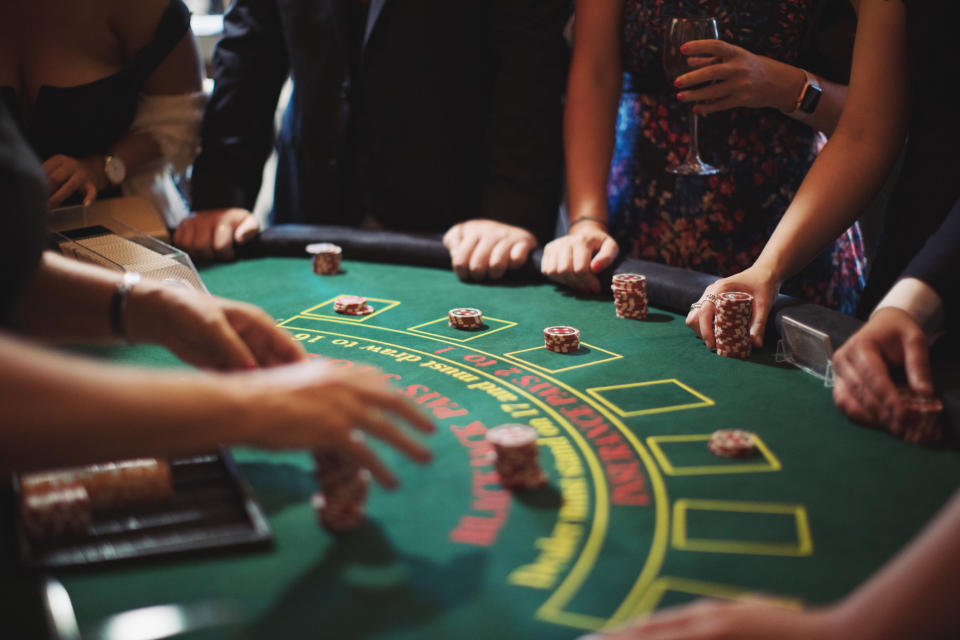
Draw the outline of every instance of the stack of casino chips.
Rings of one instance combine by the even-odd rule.
[[[341,247],[331,243],[315,243],[307,245],[306,249],[307,253],[313,256],[313,270],[315,274],[322,275],[333,275],[339,273],[342,253]]]
[[[752,315],[753,297],[747,293],[739,292],[724,292],[716,296],[716,312],[714,320],[714,327],[717,353],[722,356],[741,359],[749,358],[751,351],[751,341],[749,331]]]
[[[617,318],[646,319],[648,311],[648,303],[645,276],[631,273],[622,273],[614,275],[611,287],[613,293]]]
[[[21,498],[21,512],[24,531],[32,538],[45,538],[69,534],[81,534],[89,530],[92,519],[92,508],[89,496],[85,488],[79,483],[52,487],[42,490],[23,490]]]
[[[91,511],[114,509],[164,500],[173,496],[173,483],[170,465],[164,460],[145,458],[92,465],[83,467],[24,474],[20,479],[23,500],[21,505],[26,529],[35,535],[44,536],[85,530],[89,525]]]
[[[450,327],[463,330],[471,330],[480,329],[483,324],[483,318],[481,310],[474,308],[453,308],[448,313],[448,323]]]
[[[737,458],[754,456],[756,452],[756,441],[754,435],[748,431],[733,429],[722,429],[714,432],[711,436],[708,446],[709,450],[716,455],[729,458]]]
[[[495,466],[502,485],[511,489],[528,489],[540,486],[548,480],[539,465],[537,442],[538,433],[532,426],[521,424],[505,424],[490,429],[487,433],[487,440],[493,445],[496,457]]]
[[[936,443],[943,437],[943,428],[941,418],[944,406],[940,399],[916,394],[906,387],[902,387],[898,390],[904,409],[904,415],[898,428],[891,428],[891,433],[910,443],[924,445],[931,445]]]
[[[363,297],[350,295],[339,296],[333,303],[333,307],[336,312],[345,315],[367,315],[373,312],[373,307],[367,304],[367,300]]]
[[[319,523],[326,529],[333,532],[347,532],[359,527],[365,522],[365,504],[369,493],[370,473],[361,467],[353,457],[346,453],[335,449],[320,449],[312,451],[316,466],[316,478],[321,491],[313,495],[312,502]]]
[[[552,326],[544,329],[545,348],[548,350],[559,353],[572,353],[579,350],[580,342],[580,334],[579,330],[573,327],[565,326]]]

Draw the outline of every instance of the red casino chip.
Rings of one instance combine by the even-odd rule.
[[[473,330],[482,328],[483,324],[483,315],[481,309],[471,308],[453,308],[448,313],[448,325],[454,328],[464,330]]]
[[[907,387],[902,387],[898,389],[904,411],[899,428],[890,428],[892,434],[910,443],[924,445],[933,445],[940,441],[943,436],[942,416],[944,408],[943,402],[938,398],[930,396],[922,396],[914,393]]]
[[[646,319],[648,312],[648,302],[646,290],[646,277],[640,274],[628,273],[620,273],[613,277],[611,288],[613,292],[616,316],[620,318],[637,319]]]
[[[503,486],[512,489],[531,489],[542,485],[548,480],[539,463],[539,452],[537,444],[538,434],[535,428],[524,424],[505,424],[490,429],[487,433],[487,440],[493,445],[496,457],[495,466]]]
[[[306,246],[306,252],[313,256],[312,262],[314,274],[322,275],[333,275],[339,273],[342,253],[342,249],[337,245],[330,243],[314,243]]]
[[[545,346],[548,350],[559,353],[572,353],[578,351],[580,346],[580,333],[578,329],[568,326],[552,326],[544,329],[544,334]]]
[[[756,455],[757,449],[755,436],[751,432],[735,429],[722,429],[714,432],[711,436],[708,447],[713,454],[724,457],[733,458],[750,457]]]
[[[333,305],[334,310],[338,313],[346,315],[366,315],[373,312],[373,307],[367,304],[366,298],[360,296],[348,295],[338,296]]]

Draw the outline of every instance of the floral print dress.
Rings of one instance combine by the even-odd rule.
[[[787,207],[826,139],[819,133],[773,109],[733,109],[700,117],[700,154],[705,161],[721,169],[718,176],[678,176],[665,172],[666,166],[685,158],[689,136],[690,105],[676,101],[675,91],[662,70],[663,33],[672,16],[715,16],[721,39],[756,53],[799,66],[803,41],[814,20],[816,0],[625,0],[622,46],[624,85],[618,112],[616,142],[608,188],[611,228],[626,255],[725,276],[741,271],[753,263]],[[783,292],[851,313],[864,284],[866,263],[859,227],[854,225],[800,274],[786,283]]]

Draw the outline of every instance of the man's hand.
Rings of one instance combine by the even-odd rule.
[[[44,161],[43,166],[49,181],[51,195],[48,200],[48,206],[55,207],[59,205],[77,191],[82,191],[84,195],[83,204],[87,206],[93,203],[99,191],[105,189],[108,185],[103,168],[104,159],[101,155],[83,159],[78,159],[63,155],[55,155]]]
[[[259,233],[260,227],[258,220],[251,212],[240,208],[227,208],[199,211],[195,212],[181,223],[174,233],[174,244],[186,251],[195,259],[207,261],[212,260],[230,260],[234,258],[234,245],[244,244]]]
[[[130,341],[163,345],[184,361],[200,368],[228,370],[268,367],[305,360],[306,356],[300,344],[294,341],[286,331],[276,326],[272,318],[258,307],[241,302],[215,297],[189,288],[160,285],[144,279],[133,290],[127,303],[125,324]]]
[[[616,242],[607,232],[606,228],[600,223],[586,220],[573,227],[568,235],[553,240],[545,247],[541,267],[542,273],[553,280],[577,290],[595,294],[600,293],[601,286],[596,274],[608,267],[620,252]]]
[[[759,598],[753,598],[748,600],[729,602],[702,600],[656,614],[647,620],[612,633],[586,636],[592,640],[706,640],[827,640],[848,638],[839,627],[836,610],[810,611],[796,611],[784,608],[773,601]]]
[[[929,396],[934,392],[930,370],[927,340],[921,328],[908,313],[898,308],[886,307],[877,311],[866,324],[836,351],[833,358],[835,376],[834,399],[841,411],[856,422],[871,426],[885,426],[897,434],[902,428],[903,408],[899,395],[889,373],[889,366],[905,366],[909,387],[916,393]]]
[[[781,283],[774,280],[770,273],[755,264],[749,268],[735,275],[718,280],[706,288],[697,308],[691,308],[686,318],[686,323],[705,343],[708,348],[713,349],[715,345],[714,326],[714,319],[716,308],[710,297],[723,292],[734,291],[744,292],[754,296],[753,311],[750,333],[753,343],[757,348],[762,346],[765,327],[771,307],[779,291]]]
[[[399,417],[421,432],[432,433],[435,429],[431,421],[385,382],[383,373],[371,367],[351,368],[334,367],[322,361],[313,361],[253,372],[230,375],[226,380],[236,391],[242,407],[238,434],[245,444],[272,449],[335,447],[347,451],[383,485],[392,488],[398,484],[395,476],[358,434],[363,431],[385,442],[421,464],[430,460],[430,452],[396,425]]]
[[[537,241],[533,234],[522,228],[487,219],[475,219],[456,224],[448,230],[443,239],[444,246],[450,251],[453,269],[461,280],[499,280],[508,269],[517,269],[525,263],[530,251],[537,246]]]

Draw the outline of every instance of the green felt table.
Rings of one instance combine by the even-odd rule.
[[[296,638],[566,638],[699,597],[734,598],[752,592],[770,593],[792,607],[827,602],[848,592],[901,548],[941,506],[960,481],[956,452],[914,447],[841,418],[821,380],[777,362],[770,347],[743,361],[721,358],[707,350],[674,313],[653,309],[647,321],[617,319],[610,299],[576,297],[550,284],[468,285],[442,269],[345,261],[342,275],[314,276],[307,259],[272,257],[207,268],[201,273],[211,292],[259,304],[312,353],[341,368],[377,366],[411,399],[436,419],[438,431],[424,438],[434,453],[434,463],[421,467],[379,446],[403,483],[395,493],[374,489],[368,502],[369,523],[350,535],[332,535],[318,526],[308,500],[315,487],[308,453],[234,450],[235,457],[268,516],[275,540],[270,550],[59,572],[82,628],[127,610],[159,604],[227,600],[243,613],[243,621],[189,637]],[[508,421],[536,426],[548,486],[521,494],[502,490],[483,444],[485,430]],[[746,428],[759,436],[760,455],[747,459],[721,459],[707,452],[707,438],[717,428]],[[573,355],[544,351],[542,329],[558,323],[580,328],[583,348]],[[453,306],[479,306],[485,315],[485,329],[467,333],[447,327],[446,312]],[[155,348],[122,348],[110,353],[115,360],[155,366],[176,364],[172,357]],[[339,294],[365,295],[377,312],[362,318],[334,314],[331,301]]]

